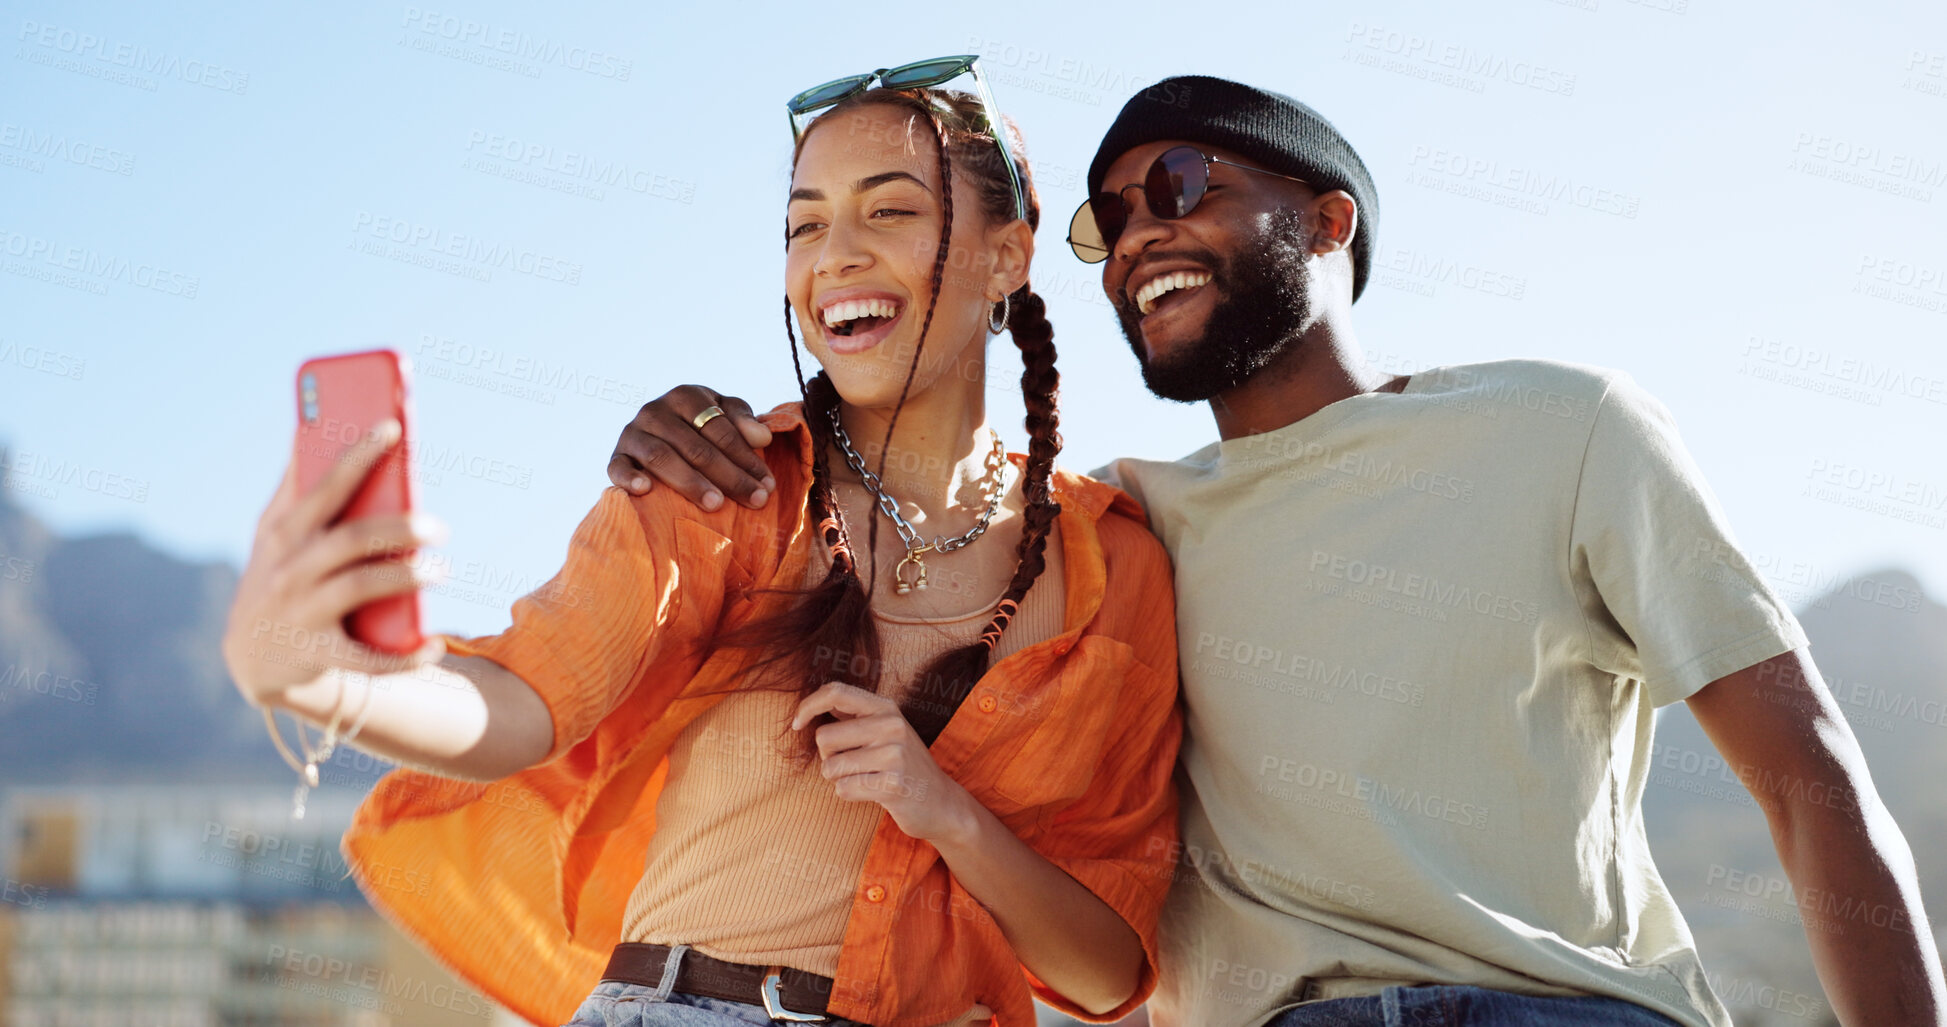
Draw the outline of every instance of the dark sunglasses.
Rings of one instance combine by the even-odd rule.
[[[1020,173],[1004,141],[1005,137],[999,112],[979,67],[977,55],[958,55],[920,61],[888,69],[836,79],[800,92],[786,102],[795,140],[801,135],[807,122],[803,116],[832,106],[871,87],[875,81],[883,88],[895,90],[925,88],[941,84],[961,75],[971,73],[989,130],[999,146],[1004,166],[1009,178],[1018,218],[1027,218],[1027,202]]]
[[[1209,188],[1209,164],[1217,163],[1307,184],[1306,180],[1206,155],[1193,146],[1185,145],[1166,150],[1149,166],[1141,186],[1148,210],[1159,219],[1179,219],[1194,211]],[[1105,261],[1136,210],[1124,197],[1122,192],[1102,192],[1094,194],[1079,207],[1072,218],[1067,239],[1078,258],[1089,264]]]

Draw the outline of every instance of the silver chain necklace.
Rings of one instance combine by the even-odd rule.
[[[927,588],[927,572],[922,557],[926,551],[946,553],[965,547],[983,534],[1004,499],[1004,476],[1007,463],[1004,445],[997,431],[993,431],[994,445],[985,462],[986,471],[980,487],[988,499],[988,505],[973,527],[955,539],[936,536],[930,541],[923,540],[918,531],[900,513],[897,501],[885,491],[880,477],[868,469],[863,458],[853,446],[835,407],[828,412],[836,438],[848,465],[876,498],[879,508],[893,523],[907,551],[894,569],[895,593],[902,595]],[[916,570],[913,580],[907,581],[906,569],[909,564]]]

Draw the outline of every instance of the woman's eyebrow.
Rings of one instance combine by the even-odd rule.
[[[867,176],[853,183],[852,190],[855,194],[864,192],[882,185],[901,180],[912,182],[930,194],[931,192],[924,181],[908,172],[895,170]],[[792,191],[789,197],[791,201],[803,200],[818,201],[825,199],[825,195],[822,190],[801,187]]]
[[[893,181],[904,180],[909,181],[930,193],[924,181],[910,173],[903,171],[895,170],[864,177],[853,184],[854,193],[861,193]]]

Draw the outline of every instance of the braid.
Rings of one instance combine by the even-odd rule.
[[[808,385],[805,407],[807,424],[815,420],[823,424],[810,430],[816,450],[813,460],[813,481],[808,497],[809,510],[832,557],[831,573],[846,575],[857,581],[857,560],[844,524],[842,511],[837,504],[830,471],[829,447],[833,434],[829,421],[829,411],[837,406],[837,393],[827,374],[822,371]]]
[[[833,572],[856,574],[856,560],[836,504],[829,471],[829,447],[831,432],[824,416],[814,416],[835,403],[835,390],[827,374],[821,371],[807,387],[792,325],[793,312],[788,295],[784,301],[784,317],[792,360],[800,388],[801,399],[815,447],[813,461],[813,482],[808,498],[809,510],[831,555]],[[812,396],[814,389],[820,392],[820,402],[814,403]]]
[[[1025,284],[1010,299],[1009,330],[1024,359],[1022,385],[1030,443],[1022,487],[1026,503],[1023,533],[1017,548],[1017,567],[991,619],[976,642],[941,654],[924,669],[902,706],[921,737],[931,744],[988,667],[1002,635],[1020,607],[1027,592],[1045,569],[1046,542],[1061,508],[1052,495],[1052,471],[1061,444],[1056,403],[1059,383],[1052,326],[1045,316],[1045,301]]]
[[[1057,398],[1059,382],[1051,325],[1045,315],[1045,301],[1024,284],[1010,302],[1009,330],[1023,356],[1024,368],[1021,380],[1030,442],[1023,486],[1026,502],[1024,531],[1017,551],[1019,559],[1015,575],[980,640],[990,652],[995,648],[1029,587],[1045,569],[1045,543],[1061,507],[1052,494],[1052,468],[1062,443],[1058,430]]]
[[[883,479],[886,461],[890,454],[892,437],[922,356],[930,325],[935,313],[950,252],[950,241],[953,225],[952,172],[948,132],[941,120],[929,108],[925,111],[938,139],[938,160],[941,179],[941,198],[943,209],[943,222],[931,279],[931,290],[918,341],[897,401],[894,406],[881,447],[875,473]],[[868,547],[871,554],[870,575],[876,588],[876,547],[879,519],[875,516],[870,518]]]

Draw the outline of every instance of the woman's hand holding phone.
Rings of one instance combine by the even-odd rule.
[[[374,599],[411,592],[437,579],[424,568],[415,568],[405,554],[414,548],[438,544],[445,532],[431,517],[418,513],[374,515],[333,524],[380,460],[399,443],[403,427],[389,419],[347,449],[310,493],[300,493],[295,459],[259,521],[250,559],[239,581],[223,641],[224,659],[240,691],[254,706],[270,702],[287,689],[318,680],[335,668],[377,674],[407,671],[440,659],[445,646],[434,636],[410,654],[382,653],[348,637],[344,625],[347,614]]]

